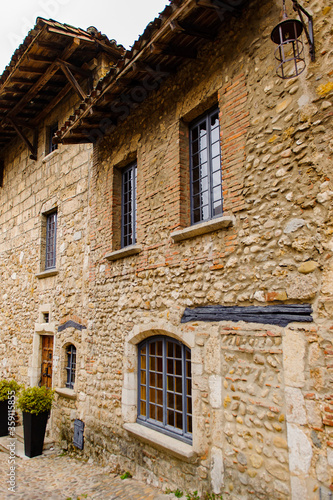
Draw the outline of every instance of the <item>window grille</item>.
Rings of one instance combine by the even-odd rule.
[[[45,259],[45,270],[55,268],[56,266],[56,242],[57,220],[57,211],[47,215],[46,218],[46,236]]]
[[[202,117],[193,124],[190,129],[191,191],[191,220],[192,224],[202,222],[213,218],[222,215],[222,185],[221,162],[219,112],[215,109]]]
[[[123,170],[122,175],[122,227],[121,244],[122,248],[136,243],[136,215],[137,209],[136,196],[137,174],[137,165],[135,163]]]
[[[76,365],[76,347],[72,344],[68,346],[67,351],[67,364],[66,368],[67,372],[67,378],[66,387],[72,389],[74,388],[75,379]]]
[[[139,346],[138,410],[138,422],[189,443],[192,443],[192,399],[191,376],[191,351],[183,344],[168,337],[152,337],[142,342]]]

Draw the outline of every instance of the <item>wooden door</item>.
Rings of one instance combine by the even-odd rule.
[[[53,352],[53,336],[49,336],[43,335],[42,338],[42,352],[41,375],[41,385],[51,389],[52,386],[52,374]]]

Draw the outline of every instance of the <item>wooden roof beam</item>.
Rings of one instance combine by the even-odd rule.
[[[75,78],[68,66],[62,62],[64,61],[60,61],[60,66],[63,72],[71,85],[76,93],[77,93],[82,100],[84,100],[87,96]]]
[[[172,31],[179,33],[183,33],[185,35],[189,35],[198,38],[206,39],[211,41],[215,39],[216,34],[211,31],[212,30],[201,28],[203,27],[198,27],[184,21],[177,21],[175,20],[170,22],[170,26]]]
[[[196,59],[197,55],[197,51],[195,49],[188,47],[179,47],[168,45],[157,43],[153,43],[155,44],[151,44],[150,49],[152,54],[158,54],[172,56],[181,58]]]
[[[10,112],[9,114],[11,117],[16,115],[19,111],[23,109],[27,102],[29,102],[38,92],[52,77],[59,69],[59,62],[55,62],[50,65],[44,73],[38,80],[29,90],[25,95],[18,103]],[[65,60],[73,54],[80,44],[80,40],[75,38],[71,44],[63,50],[61,57],[62,60]]]
[[[31,143],[18,124],[10,117],[9,116],[8,120],[22,140],[24,141],[31,153],[30,158],[34,160],[37,160],[37,149],[38,131],[36,127],[34,130],[34,135],[33,144],[31,144]]]

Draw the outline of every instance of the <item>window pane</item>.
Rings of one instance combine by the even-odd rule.
[[[146,366],[147,359],[144,353],[149,349],[148,377],[150,386],[146,388],[146,370],[141,368],[139,390],[139,406],[138,419],[144,419],[146,424],[158,430],[163,427],[165,432],[187,442],[191,442],[190,434],[187,427],[191,425],[191,372],[190,368],[191,362],[191,352],[185,346],[176,341],[170,340],[165,337],[158,337],[156,341],[150,339],[141,343],[139,350],[141,366]],[[186,373],[182,372],[186,366]]]

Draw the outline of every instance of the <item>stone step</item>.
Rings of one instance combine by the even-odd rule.
[[[17,457],[23,458],[27,458],[24,452],[24,441],[23,426],[19,426],[15,428],[15,437],[7,436],[0,437],[0,451],[10,454],[13,449]],[[44,441],[43,450],[43,454],[47,454],[48,451],[54,449],[54,441],[49,437],[45,437]],[[12,445],[15,444],[15,449],[8,446]]]

